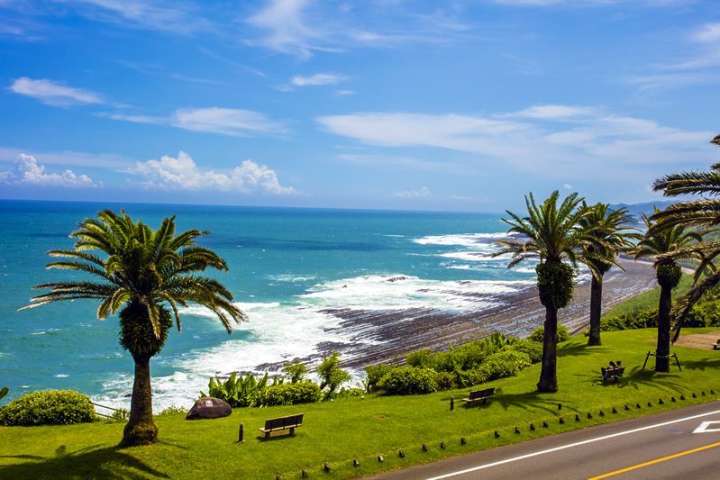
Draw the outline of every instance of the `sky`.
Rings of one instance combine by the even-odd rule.
[[[589,200],[632,203],[658,199],[648,186],[658,176],[686,169],[703,169],[720,160],[720,151],[708,142],[720,129],[716,119],[720,104],[720,11],[717,0],[473,0],[442,1],[386,0],[178,0],[0,0],[0,198],[428,210],[497,211],[522,206],[525,193],[578,192]]]

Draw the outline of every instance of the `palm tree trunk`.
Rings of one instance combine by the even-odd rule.
[[[657,321],[658,325],[658,329],[656,353],[656,359],[655,372],[669,372],[670,339],[671,333],[670,313],[672,306],[672,288],[668,286],[661,286]]]
[[[602,277],[597,280],[593,274],[591,284],[590,307],[590,328],[589,332],[588,345],[593,346],[597,346],[601,345],[601,324],[602,296],[603,284]]]
[[[538,392],[555,392],[558,390],[557,383],[557,335],[558,319],[557,317],[558,309],[552,306],[546,306],[546,318],[544,323],[543,344],[542,366],[540,378],[537,388]]]
[[[133,389],[131,403],[130,418],[125,428],[121,446],[147,445],[155,442],[157,438],[158,429],[153,420],[152,409],[152,399],[150,365],[150,358],[140,357],[142,358],[135,358],[135,372]]]

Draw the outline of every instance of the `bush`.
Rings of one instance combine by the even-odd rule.
[[[384,390],[385,394],[393,395],[422,394],[436,392],[438,388],[435,371],[428,368],[419,368],[407,366],[392,368],[380,381],[378,385],[380,389]]]
[[[170,406],[162,410],[158,415],[159,416],[166,416],[185,415],[188,413],[187,409],[173,405]]]
[[[308,370],[305,364],[298,362],[288,363],[283,366],[282,370],[289,378],[292,383],[296,383],[300,382],[304,380]]]
[[[563,325],[558,325],[558,329],[557,333],[558,343],[566,342],[570,337],[568,329]],[[543,342],[544,328],[539,326],[528,338],[529,340],[541,343]]]
[[[4,406],[0,411],[0,424],[11,426],[55,425],[93,422],[95,414],[94,408],[89,398],[79,392],[68,390],[45,390],[26,394]]]
[[[366,393],[365,389],[360,388],[356,387],[351,387],[349,388],[343,388],[336,394],[336,398],[340,399],[353,398],[364,398]]]
[[[405,359],[407,364],[414,367],[429,368],[434,368],[434,358],[437,354],[429,349],[419,349],[421,350],[414,351],[408,354]]]
[[[393,367],[389,365],[385,364],[379,364],[375,365],[367,366],[365,369],[366,376],[365,383],[366,392],[371,393],[377,389],[380,381],[385,375],[393,369]]]
[[[266,388],[262,395],[260,402],[265,406],[290,405],[305,403],[313,403],[321,400],[321,391],[319,386],[313,382],[303,381],[304,382],[293,383],[277,384]]]
[[[320,390],[327,389],[326,398],[333,398],[336,391],[343,383],[348,382],[351,378],[350,374],[339,367],[340,359],[340,355],[338,352],[334,352],[324,358],[317,368],[317,372],[321,379]]]
[[[508,349],[494,354],[489,357],[475,370],[473,375],[479,380],[483,382],[516,375],[521,370],[531,365],[531,361],[528,354],[510,349]]]
[[[438,390],[446,390],[454,388],[456,383],[456,377],[453,373],[447,372],[437,372],[435,379],[437,384]]]
[[[209,396],[226,401],[232,407],[242,407],[257,406],[258,400],[262,395],[268,383],[268,376],[266,373],[259,381],[253,374],[239,375],[234,371],[225,381],[216,377],[210,379],[208,389],[208,395],[202,392],[200,394],[201,397]]]
[[[509,349],[524,353],[528,355],[532,363],[537,363],[541,361],[542,357],[543,349],[542,344],[534,341],[526,340],[521,340],[516,343],[512,345]]]
[[[649,328],[653,328],[657,326],[657,310],[654,308],[643,308],[641,309],[635,309],[629,312],[602,318],[601,323],[601,330],[606,331],[634,329]]]

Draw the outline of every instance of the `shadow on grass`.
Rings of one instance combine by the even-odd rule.
[[[560,344],[557,351],[559,357],[568,356],[582,356],[608,352],[612,350],[604,346],[589,346],[585,343],[573,343]]]
[[[131,449],[122,449],[116,446],[101,448],[97,445],[88,447],[69,453],[65,444],[57,448],[53,457],[45,457],[30,455],[5,455],[0,458],[22,460],[26,462],[10,465],[0,466],[0,479],[14,480],[21,479],[43,479],[84,478],[102,480],[146,480],[150,478],[166,479],[171,477],[151,467],[130,454]]]
[[[650,386],[668,393],[680,393],[684,390],[678,384],[679,375],[672,373],[657,373],[653,370],[649,369],[644,370],[637,366],[631,369],[629,374],[624,376],[616,385],[619,388],[633,388],[637,390],[645,386]],[[612,385],[608,385],[610,388]]]
[[[525,392],[527,393],[503,394],[498,395],[495,399],[504,409],[515,408],[526,410],[534,409],[546,411],[551,414],[558,414],[565,410],[573,410],[566,406],[566,401],[557,397],[550,399],[545,397],[548,394],[543,394],[536,392]],[[563,410],[558,410],[558,403],[564,406]]]
[[[682,361],[681,359],[681,364],[684,369],[693,370],[699,370],[703,371],[707,369],[716,369],[720,368],[720,358],[715,359],[706,359],[700,360]]]

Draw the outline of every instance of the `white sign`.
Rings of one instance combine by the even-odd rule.
[[[707,433],[720,432],[720,421],[703,421],[692,433]]]

